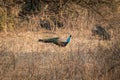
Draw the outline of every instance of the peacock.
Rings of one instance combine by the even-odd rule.
[[[110,34],[102,27],[98,25],[97,24],[94,28],[93,26],[92,33],[93,36],[97,35],[103,38],[103,40],[110,40]]]
[[[71,39],[71,34],[67,39],[66,41],[61,41],[59,37],[52,38],[46,39],[40,39],[37,41],[41,42],[48,43],[53,43],[59,46],[64,47],[69,43]]]

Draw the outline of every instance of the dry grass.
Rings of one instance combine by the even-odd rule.
[[[0,42],[0,75],[1,75],[0,79],[3,80],[54,80],[114,80],[112,79],[119,80],[120,78],[120,56],[119,52],[120,50],[120,46],[115,42],[114,38],[110,41],[100,41],[96,39],[92,38],[92,37],[89,30],[83,31],[76,30],[72,30],[68,29],[66,33],[66,30],[60,30],[52,33],[48,31],[42,30],[38,32],[30,32],[32,31],[25,32],[21,32],[11,33],[7,34],[1,33]],[[45,38],[58,36],[66,39],[69,34],[72,34],[72,39],[70,43],[66,47],[62,48],[52,44],[39,43],[38,40],[40,38]]]
[[[114,21],[114,25],[113,23],[111,28],[106,22],[102,21],[99,16],[91,13],[89,15],[89,11],[90,10],[86,9],[83,10],[78,8],[80,7],[73,4],[70,4],[71,8],[76,11],[75,9],[77,9],[80,14],[76,16],[75,12],[67,19],[65,24],[64,25],[65,29],[59,29],[55,31],[48,31],[40,29],[39,31],[33,30],[32,29],[38,25],[36,20],[40,21],[34,17],[35,18],[29,18],[31,19],[29,25],[28,23],[24,21],[24,25],[21,24],[16,26],[21,26],[25,29],[22,30],[17,30],[13,32],[6,32],[8,33],[1,32],[0,35],[0,80],[120,80],[120,37],[119,20],[117,20],[119,15],[115,18],[113,16],[111,20],[107,21],[110,23]],[[110,41],[104,41],[92,36],[90,31],[94,24],[97,24],[95,23],[99,23],[103,25],[108,31],[112,37]],[[63,48],[64,47],[59,47],[53,44],[47,44],[38,42],[39,37],[40,38],[45,38],[54,37],[58,36],[64,39],[66,39],[71,33],[72,37],[70,44]],[[31,30],[28,30],[25,28],[29,28]],[[107,17],[111,17],[112,16],[107,16]],[[74,18],[72,17],[77,16]]]

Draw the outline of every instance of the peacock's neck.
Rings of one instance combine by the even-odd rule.
[[[69,36],[66,42],[69,43],[70,42],[70,38],[72,37]]]

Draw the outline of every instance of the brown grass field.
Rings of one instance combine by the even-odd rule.
[[[53,32],[48,31],[44,30],[41,30],[37,32],[28,31],[20,32],[8,32],[6,35],[4,32],[0,34],[0,77],[1,75],[0,80],[119,80],[120,78],[120,42],[118,38],[119,34],[118,33],[116,37],[113,36],[111,40],[110,41],[106,41],[100,40],[91,36],[90,30],[83,30],[79,31],[78,29],[74,30],[68,29],[63,29],[65,30],[60,30]],[[45,38],[54,37],[58,36],[65,39],[70,35],[68,34],[72,34],[72,38],[70,44],[63,48],[64,47],[59,47],[53,44],[47,44],[38,42],[39,37],[40,38]]]
[[[2,13],[6,15],[3,18],[3,22],[0,23],[4,25],[3,31],[0,32],[0,80],[120,80],[120,11],[119,9],[117,15],[111,12],[109,13],[103,11],[106,11],[107,7],[103,7],[100,11],[108,21],[113,26],[109,26],[100,16],[94,14],[87,9],[80,8],[80,7],[73,4],[70,4],[71,7],[70,10],[73,10],[73,13],[69,12],[71,18],[66,20],[66,22],[63,29],[60,28],[52,31],[50,31],[43,29],[36,30],[37,23],[37,19],[35,17],[35,19],[30,17],[30,19],[29,23],[24,22],[19,25],[18,25],[21,29],[14,30],[14,26],[16,29],[16,24],[14,25],[13,26],[14,22],[7,26],[7,18],[9,19],[5,13]],[[38,39],[43,38],[59,37],[65,39],[71,34],[72,35],[71,42],[65,47],[61,47],[57,46],[54,44],[44,43],[38,42]],[[102,25],[109,32],[111,36],[111,40],[100,40],[98,36],[92,36],[91,29],[96,23],[98,23]],[[76,11],[80,14],[78,18]],[[15,7],[16,12],[17,14],[17,8]],[[37,18],[41,17],[38,14]],[[8,27],[9,30],[7,32],[7,27]],[[19,23],[18,21],[15,22]],[[107,16],[105,15],[108,14]],[[45,17],[47,16],[46,14]]]

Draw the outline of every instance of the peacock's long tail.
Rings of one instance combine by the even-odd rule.
[[[51,38],[49,39],[40,39],[37,41],[42,42],[48,43],[55,42],[59,39],[57,38]]]
[[[37,40],[40,42],[44,42],[44,40],[42,39]]]
[[[37,41],[42,42],[49,43],[53,41],[48,40],[40,39]]]

